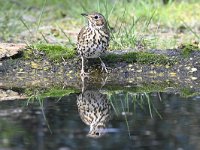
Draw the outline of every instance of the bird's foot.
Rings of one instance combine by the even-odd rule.
[[[106,84],[108,76],[105,76],[107,77],[103,79],[101,83],[101,88],[100,89]]]
[[[102,62],[101,65],[102,69],[100,70],[104,71],[104,69],[107,74],[108,72],[108,70],[105,64]]]
[[[102,72],[104,69],[107,74],[108,72],[108,70],[106,66],[100,57],[99,58],[101,62]]]
[[[84,78],[86,77],[89,78],[89,73],[87,73],[82,70],[81,71],[80,76]]]

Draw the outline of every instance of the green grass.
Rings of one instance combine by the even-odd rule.
[[[118,116],[124,113],[125,121],[126,121],[128,116],[132,115],[137,111],[140,109],[147,112],[151,118],[155,117],[155,115],[157,115],[161,118],[162,118],[160,115],[153,102],[153,100],[149,93],[144,92],[142,93],[136,93],[130,92],[123,91],[116,93],[114,92],[109,94],[108,97],[109,100],[111,104],[116,115]],[[118,96],[120,93],[120,97]],[[128,123],[127,126],[128,128]]]
[[[61,38],[68,43],[70,38],[75,44],[75,36],[85,22],[85,18],[81,17],[80,13],[85,12],[97,11],[103,13],[108,20],[112,33],[112,39],[110,43],[110,50],[132,48],[144,49],[157,48],[173,48],[182,43],[190,42],[193,40],[199,40],[197,28],[198,26],[198,20],[200,20],[200,4],[198,0],[186,0],[171,2],[167,5],[162,4],[161,0],[143,0],[139,1],[133,0],[129,2],[120,0],[111,1],[105,0],[99,1],[101,0],[49,0],[45,1],[38,0],[20,1],[0,1],[1,8],[0,9],[0,31],[2,34],[0,38],[4,41],[27,41],[26,37],[25,40],[20,37],[22,31],[36,29],[36,31],[31,33],[31,37],[27,39],[29,43],[39,41],[45,42],[43,38],[37,38],[42,34],[44,38],[50,35],[56,38]],[[56,36],[50,31],[46,29],[39,29],[44,26],[51,26],[56,29],[60,28],[64,30],[77,32],[71,35],[71,34],[66,33],[69,38],[64,36],[60,30]],[[173,31],[178,30],[180,26],[186,26],[186,32],[182,35]],[[35,40],[31,41],[32,37],[37,36]],[[166,30],[164,34],[162,30]]]

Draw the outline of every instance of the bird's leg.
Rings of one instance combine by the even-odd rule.
[[[86,73],[84,70],[84,60],[83,56],[81,56],[82,62],[81,74],[80,75],[84,77],[87,77],[89,73]]]
[[[83,56],[81,56],[82,62],[81,74],[84,74],[84,60]]]
[[[99,58],[101,62],[102,70],[105,70],[106,73],[108,73],[108,71],[106,67],[106,66],[100,57]]]
[[[82,95],[84,93],[85,89],[85,77],[83,76],[81,76],[82,84]]]

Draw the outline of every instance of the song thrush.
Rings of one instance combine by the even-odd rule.
[[[90,13],[86,14],[86,13],[81,14],[81,15],[87,18],[88,24],[84,27],[83,27],[78,35],[77,49],[79,54],[80,55],[82,60],[82,64],[81,75],[85,75],[88,73],[85,73],[84,68],[84,59],[89,58],[99,58],[101,62],[102,68],[103,69],[107,72],[108,72],[106,67],[104,63],[100,57],[107,49],[109,45],[109,38],[110,36],[109,31],[107,26],[107,22],[103,15],[99,13]]]

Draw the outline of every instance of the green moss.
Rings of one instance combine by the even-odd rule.
[[[132,63],[151,64],[159,64],[163,65],[170,64],[170,65],[174,63],[175,60],[172,60],[166,56],[162,55],[160,55],[144,52],[128,52],[130,53],[123,54],[117,55],[119,54],[109,54],[102,58],[105,61],[109,63],[118,62],[122,62]],[[67,59],[75,58],[76,52],[74,49],[65,47],[60,45],[41,44],[31,45],[30,49],[25,52],[24,57],[26,59],[33,58],[33,50],[36,50],[44,53],[50,60],[55,61],[62,61],[62,58]],[[37,60],[38,59],[41,57],[37,56]]]
[[[144,53],[137,53],[136,59],[137,57],[137,62],[145,64],[165,64],[163,65],[167,64],[172,63],[172,60],[171,60],[167,57],[163,55],[159,55],[147,53],[142,52]]]
[[[169,58],[163,55],[158,55],[150,53],[144,52],[130,52],[123,55],[111,54],[110,54],[104,57],[103,59],[108,62],[119,62],[123,61],[129,63],[133,63],[135,62],[143,64],[163,64],[161,65],[169,64],[173,64],[174,62],[174,60],[172,60]]]
[[[61,87],[53,87],[49,89],[44,89],[38,88],[30,89],[30,88],[25,90],[25,94],[29,96],[28,101],[27,99],[27,104],[31,102],[36,102],[37,104],[37,102],[41,103],[45,98],[50,97],[56,97],[60,98],[64,96],[67,96],[73,93],[77,93],[81,91],[76,90],[78,89],[67,87],[69,88],[64,89]]]
[[[177,88],[176,87],[176,85],[171,82],[170,82],[164,81],[166,82],[157,83],[145,84],[145,83],[140,86],[133,86],[129,87],[125,86],[113,85],[105,85],[105,87],[103,88],[108,89],[106,90],[112,92],[119,91],[123,91],[136,93],[140,93],[147,92],[145,93],[156,92],[164,92],[166,88],[171,87]]]
[[[33,52],[32,49],[28,48],[23,52],[23,58],[26,59],[32,59],[34,55],[33,56]]]
[[[198,50],[200,50],[200,47],[199,49],[198,45],[192,44],[184,44],[180,46],[181,51],[182,49],[181,53],[183,57],[189,57],[192,52]]]
[[[195,92],[190,88],[187,87],[185,88],[180,89],[180,92],[181,96],[186,98],[196,96],[200,94],[197,92]]]
[[[49,89],[45,91],[45,92],[41,94],[41,97],[59,97],[66,96],[70,94],[78,92],[79,91],[73,88],[62,89],[60,88],[51,88],[53,89]]]
[[[75,57],[76,52],[71,46],[70,48],[63,46],[59,45],[45,44],[36,44],[31,46],[31,49],[37,50],[41,52],[44,52],[45,54],[50,60],[55,61],[62,61],[62,58],[66,59],[70,59]],[[27,54],[24,56],[27,57]]]
[[[109,63],[113,62],[122,61],[123,60],[121,56],[120,58],[119,55],[113,54],[109,54],[109,55],[104,56],[106,57],[101,58],[107,62],[111,62]]]

